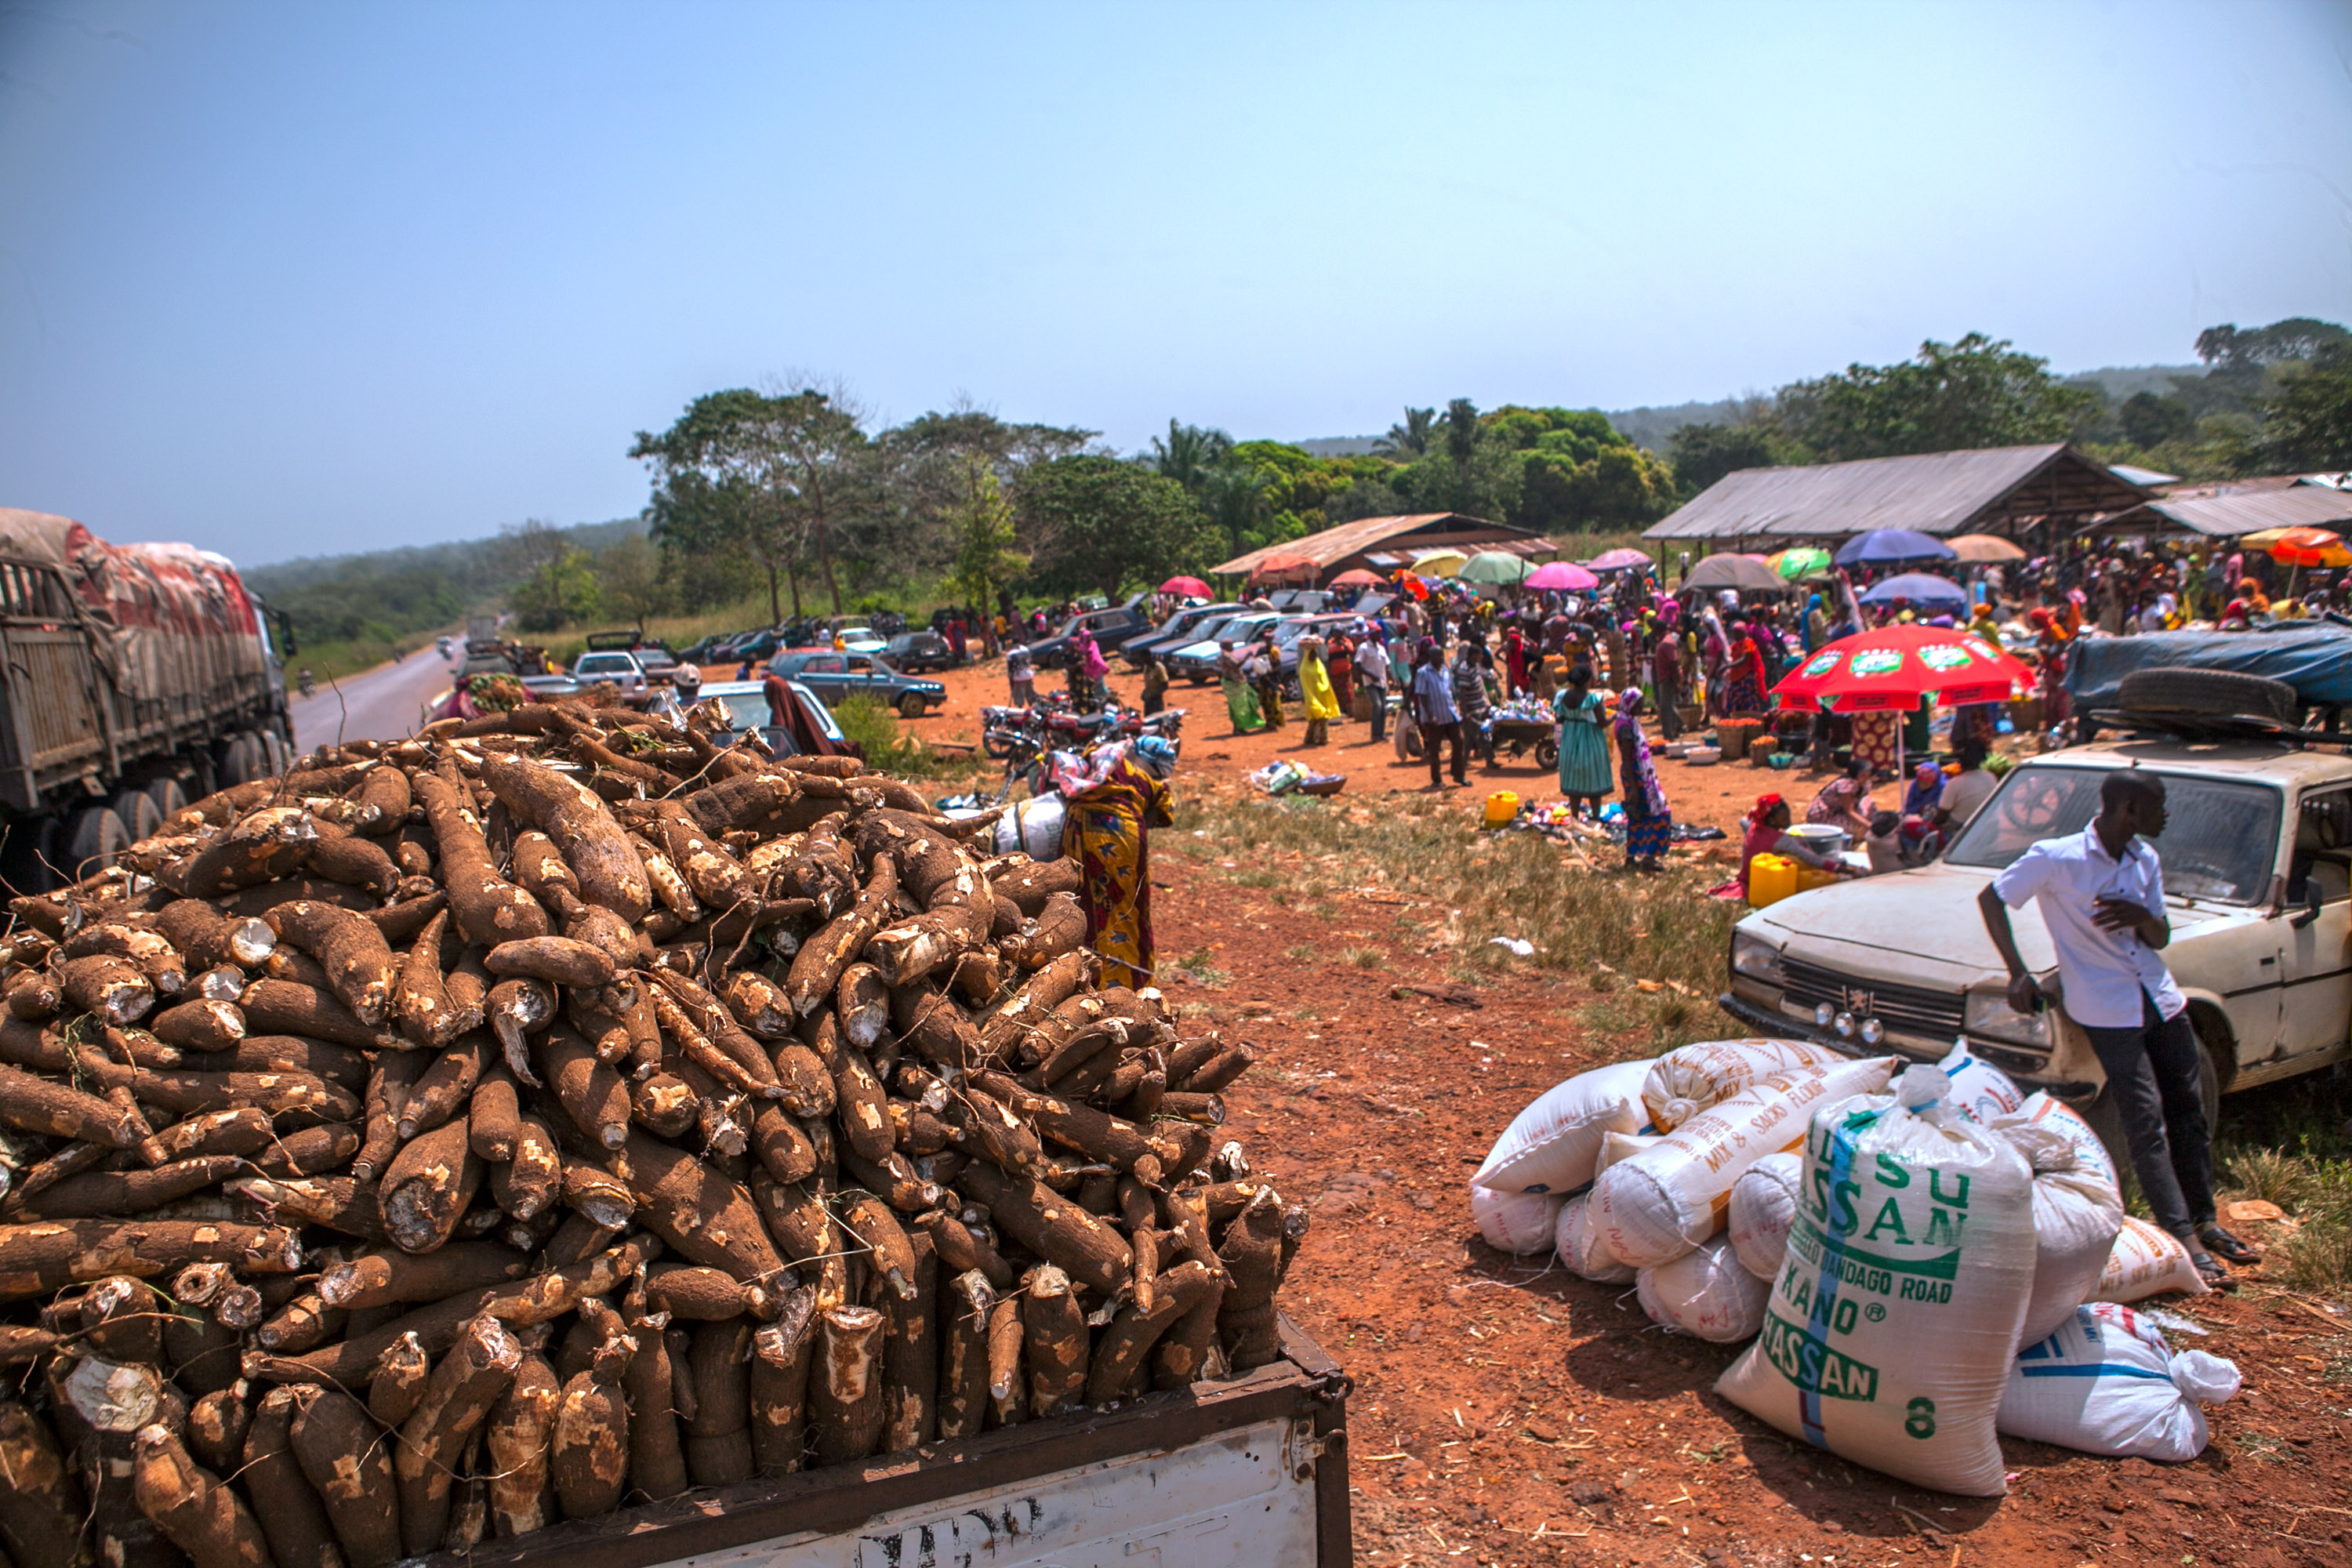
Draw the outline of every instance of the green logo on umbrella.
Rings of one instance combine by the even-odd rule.
[[[1903,657],[1899,651],[1884,649],[1864,651],[1853,658],[1851,668],[1855,675],[1864,676],[1894,672],[1901,668]]]
[[[1967,648],[1950,645],[1931,645],[1916,650],[1920,660],[1935,671],[1944,672],[1961,668],[1974,662],[1974,657]]]
[[[1825,650],[1815,657],[1804,668],[1803,675],[1809,678],[1818,678],[1835,668],[1843,656],[1840,651]]]

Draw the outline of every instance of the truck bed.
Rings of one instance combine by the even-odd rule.
[[[1218,1564],[1341,1568],[1352,1563],[1344,1413],[1349,1381],[1310,1338],[1283,1319],[1284,1359],[1221,1384],[1145,1397],[1109,1412],[1087,1412],[990,1431],[973,1439],[688,1495],[596,1520],[559,1524],[522,1537],[486,1541],[463,1558],[443,1553],[426,1560],[436,1568],[646,1568],[692,1562],[695,1568],[1128,1568],[1139,1563],[1183,1568]]]

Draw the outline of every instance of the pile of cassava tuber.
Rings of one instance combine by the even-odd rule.
[[[1158,992],[1099,985],[1071,863],[985,857],[911,789],[846,757],[780,758],[687,720],[570,702],[436,723],[408,742],[342,745],[190,805],[110,868],[58,891],[17,898],[0,956],[0,1360],[15,1375],[0,1409],[0,1542],[16,1568],[370,1568],[681,1493],[933,1444],[1242,1373],[1280,1354],[1274,1295],[1307,1225],[1214,1131],[1249,1048],[1179,1036]]]

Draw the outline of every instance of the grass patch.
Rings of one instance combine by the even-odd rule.
[[[1618,984],[1621,1026],[1601,1033],[1640,1035],[1623,1044],[1642,1056],[1737,1031],[1714,1009],[1730,928],[1742,910],[1702,895],[1720,876],[1719,867],[1672,863],[1665,875],[1646,879],[1620,871],[1604,852],[1601,869],[1535,834],[1483,835],[1458,813],[1424,813],[1413,797],[1383,805],[1371,822],[1351,821],[1320,803],[1179,796],[1179,826],[1204,830],[1219,855],[1251,868],[1228,874],[1240,886],[1282,889],[1299,900],[1377,885],[1422,907],[1396,911],[1391,922],[1398,945],[1427,950],[1469,977],[1505,969]],[[1349,948],[1340,953],[1341,962],[1370,969],[1388,962],[1377,949]],[[1536,951],[1524,960],[1487,942],[1496,935],[1526,939]],[[1340,919],[1348,916],[1343,900],[1329,906]],[[1635,988],[1644,979],[1661,987],[1654,992]]]
[[[978,752],[942,752],[934,749],[919,735],[903,729],[895,710],[871,697],[861,694],[850,696],[831,709],[845,737],[861,747],[868,765],[906,778],[969,783],[995,773],[999,764]]]
[[[2260,1199],[2274,1203],[2297,1223],[2292,1229],[2279,1226],[2233,1226],[2266,1250],[2265,1277],[2294,1289],[2338,1297],[2352,1288],[2352,1136],[2347,1136],[2347,1117],[2352,1117],[2352,1087],[2339,1070],[2315,1073],[2223,1099],[2215,1148],[2217,1184],[2221,1200]]]

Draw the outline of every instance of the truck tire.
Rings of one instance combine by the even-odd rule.
[[[111,868],[132,839],[121,818],[109,806],[92,805],[76,812],[68,823],[61,869],[75,879],[85,878],[100,870]]]
[[[902,694],[898,700],[898,709],[900,715],[906,719],[918,720],[924,717],[927,711],[927,703],[919,693],[910,691]]]
[[[152,796],[142,789],[126,788],[116,794],[110,804],[114,813],[121,822],[132,843],[153,836],[162,830],[163,816]]]
[[[217,749],[217,768],[220,788],[230,788],[265,776],[266,759],[258,738],[249,732],[239,732],[222,742]]]
[[[282,737],[273,728],[261,732],[260,739],[268,769],[268,775],[273,777],[280,776],[289,770],[291,760],[290,750]]]
[[[2132,671],[2123,677],[2118,689],[2117,705],[2127,712],[2263,718],[2292,727],[2301,721],[2302,703],[2294,687],[2286,682],[2233,672],[2179,668],[2158,668]]]
[[[145,787],[145,792],[152,802],[162,820],[168,822],[172,816],[189,804],[188,798],[179,780],[167,777],[151,781]]]

